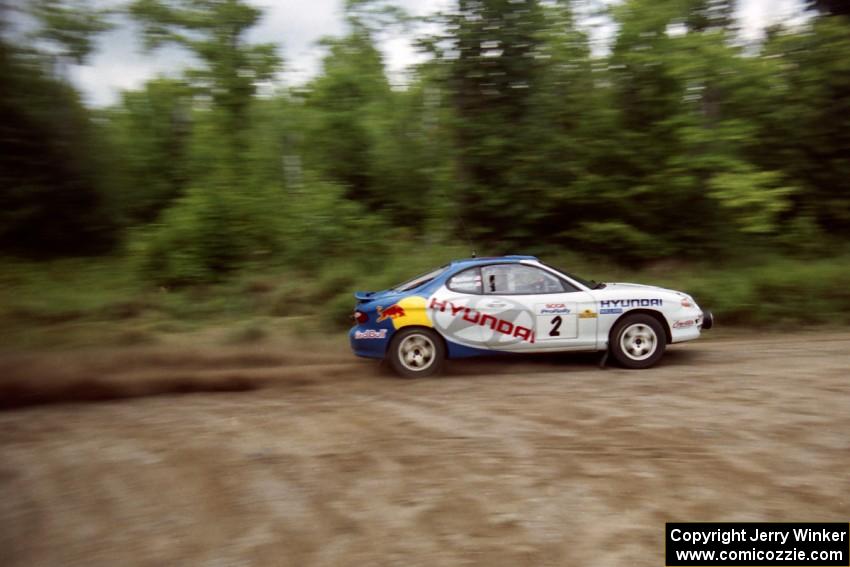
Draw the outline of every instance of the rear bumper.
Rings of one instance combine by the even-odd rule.
[[[351,328],[349,332],[349,339],[350,345],[354,354],[359,357],[380,359],[384,358],[389,340],[390,332],[386,329],[371,329],[358,325]]]

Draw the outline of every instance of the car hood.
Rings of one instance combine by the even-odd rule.
[[[661,290],[670,291],[660,287],[642,284],[619,282],[606,283],[606,289],[642,289]]]
[[[620,291],[638,290],[649,291],[663,292],[676,294],[682,296],[687,295],[678,291],[656,286],[632,283],[614,282],[616,283],[606,283],[605,290]]]

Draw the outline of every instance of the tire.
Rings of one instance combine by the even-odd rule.
[[[446,348],[442,339],[436,332],[423,328],[401,329],[396,333],[391,341],[387,355],[388,360],[395,373],[402,377],[411,378],[433,376],[442,372],[446,356]]]
[[[630,369],[642,369],[651,367],[663,356],[666,346],[666,335],[662,325],[658,320],[651,316],[643,314],[625,315],[618,321],[613,328],[610,335],[609,346],[610,353],[621,366]]]

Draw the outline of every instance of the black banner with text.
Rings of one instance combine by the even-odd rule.
[[[667,523],[665,536],[666,548],[666,566],[671,567],[723,566],[805,566],[809,567],[826,566],[850,566],[850,523],[759,523],[743,522],[739,523]]]

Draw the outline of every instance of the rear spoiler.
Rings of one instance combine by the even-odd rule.
[[[355,298],[359,301],[366,301],[375,294],[375,292],[365,291],[356,291],[354,294]]]

